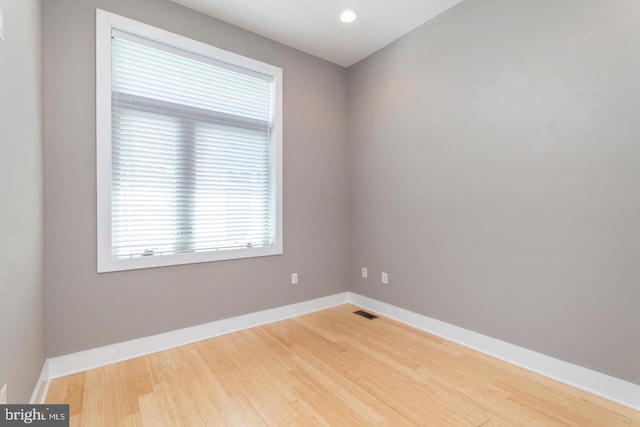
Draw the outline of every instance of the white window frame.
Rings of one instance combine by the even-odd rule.
[[[98,9],[96,9],[96,153],[97,187],[97,273],[215,261],[276,255],[283,254],[282,171],[282,69],[271,65],[208,45],[170,32]],[[274,208],[275,214],[274,245],[269,247],[236,249],[140,257],[121,259],[112,259],[112,173],[111,96],[112,90],[111,37],[113,29],[119,30],[152,40],[190,52],[196,55],[207,57],[246,69],[273,76],[273,119],[270,144],[272,164],[272,182],[275,192]]]

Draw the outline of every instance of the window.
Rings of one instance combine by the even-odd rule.
[[[282,181],[281,177],[282,141],[282,73],[281,69],[97,9],[97,184],[98,272],[102,272],[271,255],[282,254]]]

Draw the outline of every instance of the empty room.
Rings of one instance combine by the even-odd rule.
[[[640,426],[640,1],[627,0],[0,0],[0,425],[145,426]]]

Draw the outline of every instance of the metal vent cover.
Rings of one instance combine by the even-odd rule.
[[[358,310],[354,312],[353,313],[371,320],[374,319],[378,318],[378,316],[372,314],[362,310]]]

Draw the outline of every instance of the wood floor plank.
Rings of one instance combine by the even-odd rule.
[[[94,427],[110,427],[103,422],[105,421],[102,417],[102,410],[104,402],[103,396],[105,388],[102,379],[102,373],[105,368],[104,367],[85,371],[85,376],[83,392],[82,423]]]
[[[52,404],[53,403],[64,403],[69,401],[69,397],[67,393],[69,386],[74,380],[72,376],[68,376],[61,381],[55,379],[51,381],[47,394],[46,399],[46,403]],[[76,405],[74,409],[78,410]]]
[[[266,425],[264,419],[249,399],[242,386],[249,382],[245,377],[245,373],[237,366],[236,359],[242,358],[242,354],[235,351],[236,341],[242,342],[241,332],[223,337],[221,341],[222,345],[218,346],[212,351],[212,355],[217,355],[224,360],[225,369],[216,370],[212,370],[215,377],[210,380],[216,384],[218,391],[216,398],[216,405],[225,421],[225,425],[246,425],[250,424],[259,426]],[[238,347],[242,350],[242,345]]]
[[[441,426],[500,427],[517,425],[534,426],[603,426],[640,427],[640,412],[606,400],[384,317],[371,320],[353,314],[357,307],[348,304],[231,334],[53,380],[47,396],[47,403],[70,403],[71,426],[391,426]]]
[[[112,364],[101,369],[101,385],[103,399],[101,407],[101,414],[100,418],[105,426],[111,426],[121,424],[121,420],[125,417],[121,413],[123,406],[120,402],[120,392],[118,388],[117,364]],[[123,396],[123,401],[129,400],[134,396]]]

